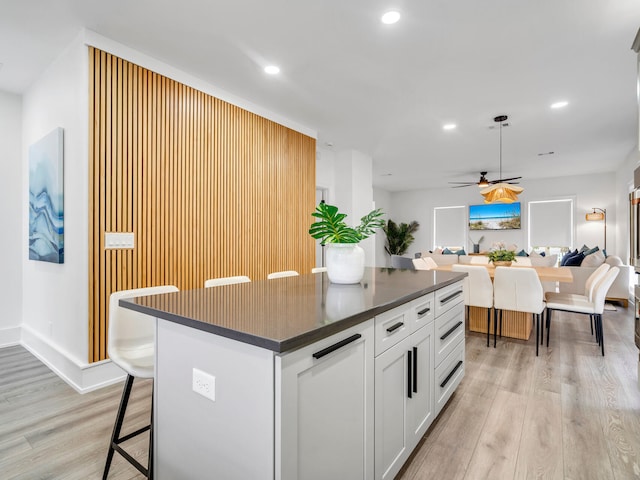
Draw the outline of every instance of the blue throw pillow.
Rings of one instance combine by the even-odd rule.
[[[597,245],[596,247],[586,250],[584,253],[585,256],[592,254],[598,251],[599,251],[599,247]]]
[[[462,249],[455,252],[457,255],[466,255],[466,253],[464,249]]]
[[[572,256],[578,254],[577,248],[576,250],[567,252],[562,258],[560,264],[560,266],[565,266],[567,260]]]
[[[572,256],[566,261],[565,266],[580,266],[585,257],[584,253],[580,252],[577,254]]]
[[[583,245],[579,251],[581,253],[583,253],[589,250],[589,247],[584,244]]]
[[[517,253],[516,256],[524,257],[528,257],[529,256],[523,249]]]
[[[545,257],[546,255],[547,254],[543,251],[544,252],[540,252],[540,256]]]
[[[445,248],[442,252],[442,254],[452,254],[455,252],[453,252],[447,248]]]

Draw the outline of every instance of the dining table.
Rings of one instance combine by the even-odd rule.
[[[529,340],[534,322],[531,314],[504,310],[502,316],[502,336],[524,340]],[[550,283],[560,282],[567,283],[574,282],[570,267],[530,266],[510,267],[513,268],[533,268],[537,273],[547,292]],[[467,310],[468,331],[483,333],[487,333],[487,308],[479,307],[470,306]],[[487,269],[491,278],[494,278],[496,267],[491,264],[475,264],[472,266],[482,266]],[[452,265],[440,265],[433,270],[443,271],[452,271]],[[489,332],[492,334],[494,325],[493,321],[490,321]],[[493,319],[494,312],[492,307],[491,312],[491,318]]]

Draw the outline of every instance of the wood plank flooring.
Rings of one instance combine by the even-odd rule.
[[[487,348],[485,335],[467,332],[466,376],[459,388],[398,476],[401,480],[438,479],[623,479],[640,478],[640,392],[636,387],[638,351],[633,342],[633,306],[626,309],[618,304],[616,312],[605,311],[605,357],[601,356],[589,329],[586,316],[555,313],[549,349],[541,347],[539,358],[535,357],[535,340],[498,339],[498,348]],[[0,348],[0,479],[101,479],[108,443],[122,389],[120,384],[82,395],[78,394],[22,347]],[[125,425],[131,431],[144,425],[149,416],[151,385],[149,381],[136,380]],[[119,480],[144,478],[116,453],[109,478]],[[128,447],[145,465],[148,437],[130,441]]]

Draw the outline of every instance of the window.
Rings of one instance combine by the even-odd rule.
[[[465,243],[467,223],[466,206],[454,206],[450,207],[438,207],[434,208],[434,248],[444,248],[446,247],[458,249],[463,247]]]
[[[559,258],[574,245],[574,199],[564,199],[541,201],[533,201],[528,203],[528,238],[529,249],[533,249],[539,252],[544,251],[548,254],[558,254]]]

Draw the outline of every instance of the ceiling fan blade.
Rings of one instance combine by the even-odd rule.
[[[452,184],[451,188],[460,188],[467,187],[475,185],[475,183],[470,183],[472,184],[453,185]]]
[[[456,184],[469,185],[473,185],[477,183],[475,182],[447,182],[450,184]]]
[[[520,175],[519,177],[507,178],[499,179],[490,181],[491,184],[508,182],[515,180],[518,180],[522,178]]]

